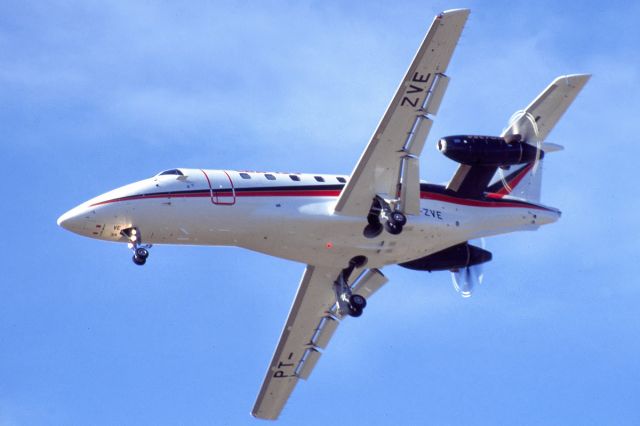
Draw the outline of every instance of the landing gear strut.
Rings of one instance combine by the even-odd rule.
[[[364,236],[368,238],[375,238],[382,232],[383,228],[393,235],[397,235],[401,233],[407,221],[405,214],[399,210],[392,210],[391,205],[380,196],[376,196],[373,201],[368,217],[367,216],[368,223],[363,232]],[[383,226],[380,219],[386,219]]]
[[[128,247],[133,251],[133,255],[132,259],[135,264],[141,266],[145,264],[150,252],[147,250],[152,247],[150,244],[142,244],[141,235],[138,229],[134,227],[131,228],[128,228],[121,231],[121,234],[129,240]]]
[[[357,317],[361,316],[367,303],[365,297],[358,294],[352,294],[350,285],[347,283],[351,275],[356,268],[364,266],[368,259],[364,256],[356,256],[349,261],[349,266],[341,271],[338,277],[334,283],[334,288],[336,295],[339,313],[349,315],[353,317]]]

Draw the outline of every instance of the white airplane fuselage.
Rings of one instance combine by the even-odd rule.
[[[363,234],[366,218],[334,214],[334,207],[347,177],[332,175],[244,172],[220,170],[179,169],[182,175],[163,174],[118,188],[83,203],[58,218],[59,225],[75,233],[92,238],[123,243],[130,242],[120,231],[134,227],[140,232],[139,237],[144,244],[170,244],[236,246],[307,264],[344,267],[347,261],[357,255],[366,255],[370,269],[405,262],[422,257],[467,240],[519,230],[535,229],[540,225],[556,221],[560,215],[559,210],[504,196],[486,197],[482,199],[465,199],[449,194],[440,186],[421,183],[420,215],[410,215],[401,235],[393,235],[385,231],[375,238],[366,238]]]

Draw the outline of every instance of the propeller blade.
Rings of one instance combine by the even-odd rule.
[[[484,275],[483,268],[483,264],[479,264],[477,265],[469,266],[451,271],[454,289],[464,298],[469,298],[472,294],[474,289],[477,285],[482,283]],[[474,244],[485,249],[485,239],[481,237],[480,241],[474,241]]]
[[[474,283],[471,275],[469,266],[456,271],[452,271],[452,277],[454,289],[464,298],[467,298],[471,296],[473,289],[473,285]]]
[[[534,174],[538,173],[544,142],[540,136],[540,132],[535,118],[529,113],[525,111],[518,111],[510,118],[508,127],[503,130],[502,137],[508,138],[519,134],[522,140],[523,141],[538,148],[538,156],[535,161],[533,166],[532,173]],[[506,178],[505,170],[501,168],[498,171],[500,179],[505,187],[509,187]]]

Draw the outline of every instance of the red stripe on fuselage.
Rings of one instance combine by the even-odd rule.
[[[236,191],[235,197],[279,197],[277,196],[290,197],[298,196],[301,197],[336,197],[340,195],[341,190],[279,190],[276,189],[268,191]],[[107,200],[92,204],[91,207],[118,202],[147,199],[168,198],[194,198],[205,197],[209,198],[211,194],[209,190],[201,191],[203,190],[185,193],[168,193],[148,194],[124,197]],[[224,196],[231,195],[231,191],[218,191],[218,196]]]
[[[504,186],[498,191],[495,194],[502,196],[507,195],[512,192],[512,191],[521,181],[532,168],[534,163],[530,163],[530,164],[524,167],[511,181],[507,182],[507,186]]]
[[[497,201],[459,198],[452,196],[433,192],[421,191],[420,198],[424,199],[444,202],[453,204],[477,207],[494,208],[528,208],[549,211],[556,211],[538,205],[517,201],[507,201],[502,198],[502,194],[488,194],[487,197],[496,199]],[[338,197],[342,190],[325,190],[321,189],[315,190],[305,189],[297,190],[293,189],[279,190],[275,188],[269,190],[244,191],[241,189],[236,191],[236,197]],[[117,198],[103,201],[92,204],[91,207],[119,202],[148,199],[169,198],[210,198],[211,194],[209,190],[200,190],[196,191],[181,193],[166,193],[148,194]],[[224,191],[221,191],[217,194],[222,197],[228,193]]]
[[[341,190],[283,190],[281,191],[275,190],[273,191],[253,191],[237,192],[235,196],[244,197],[242,196],[251,197],[256,197],[267,196],[271,197],[284,196],[290,197],[294,196],[309,197],[335,197],[340,196]]]
[[[425,192],[421,192],[421,199],[426,199],[461,205],[477,207],[504,208],[529,208],[548,211],[556,211],[554,210],[537,205],[518,201],[496,201],[469,199],[458,198],[443,194]]]

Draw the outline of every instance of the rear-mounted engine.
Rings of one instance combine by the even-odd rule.
[[[522,141],[520,135],[513,135],[507,140],[501,137],[468,135],[457,135],[455,136],[448,136],[440,139],[437,144],[438,150],[452,160],[465,165],[500,166],[507,166],[532,162],[543,158],[544,152],[534,146]]]
[[[465,242],[445,249],[422,258],[416,259],[399,265],[403,267],[415,270],[430,271],[454,270],[484,263],[489,261],[493,258],[491,252],[469,244]]]

